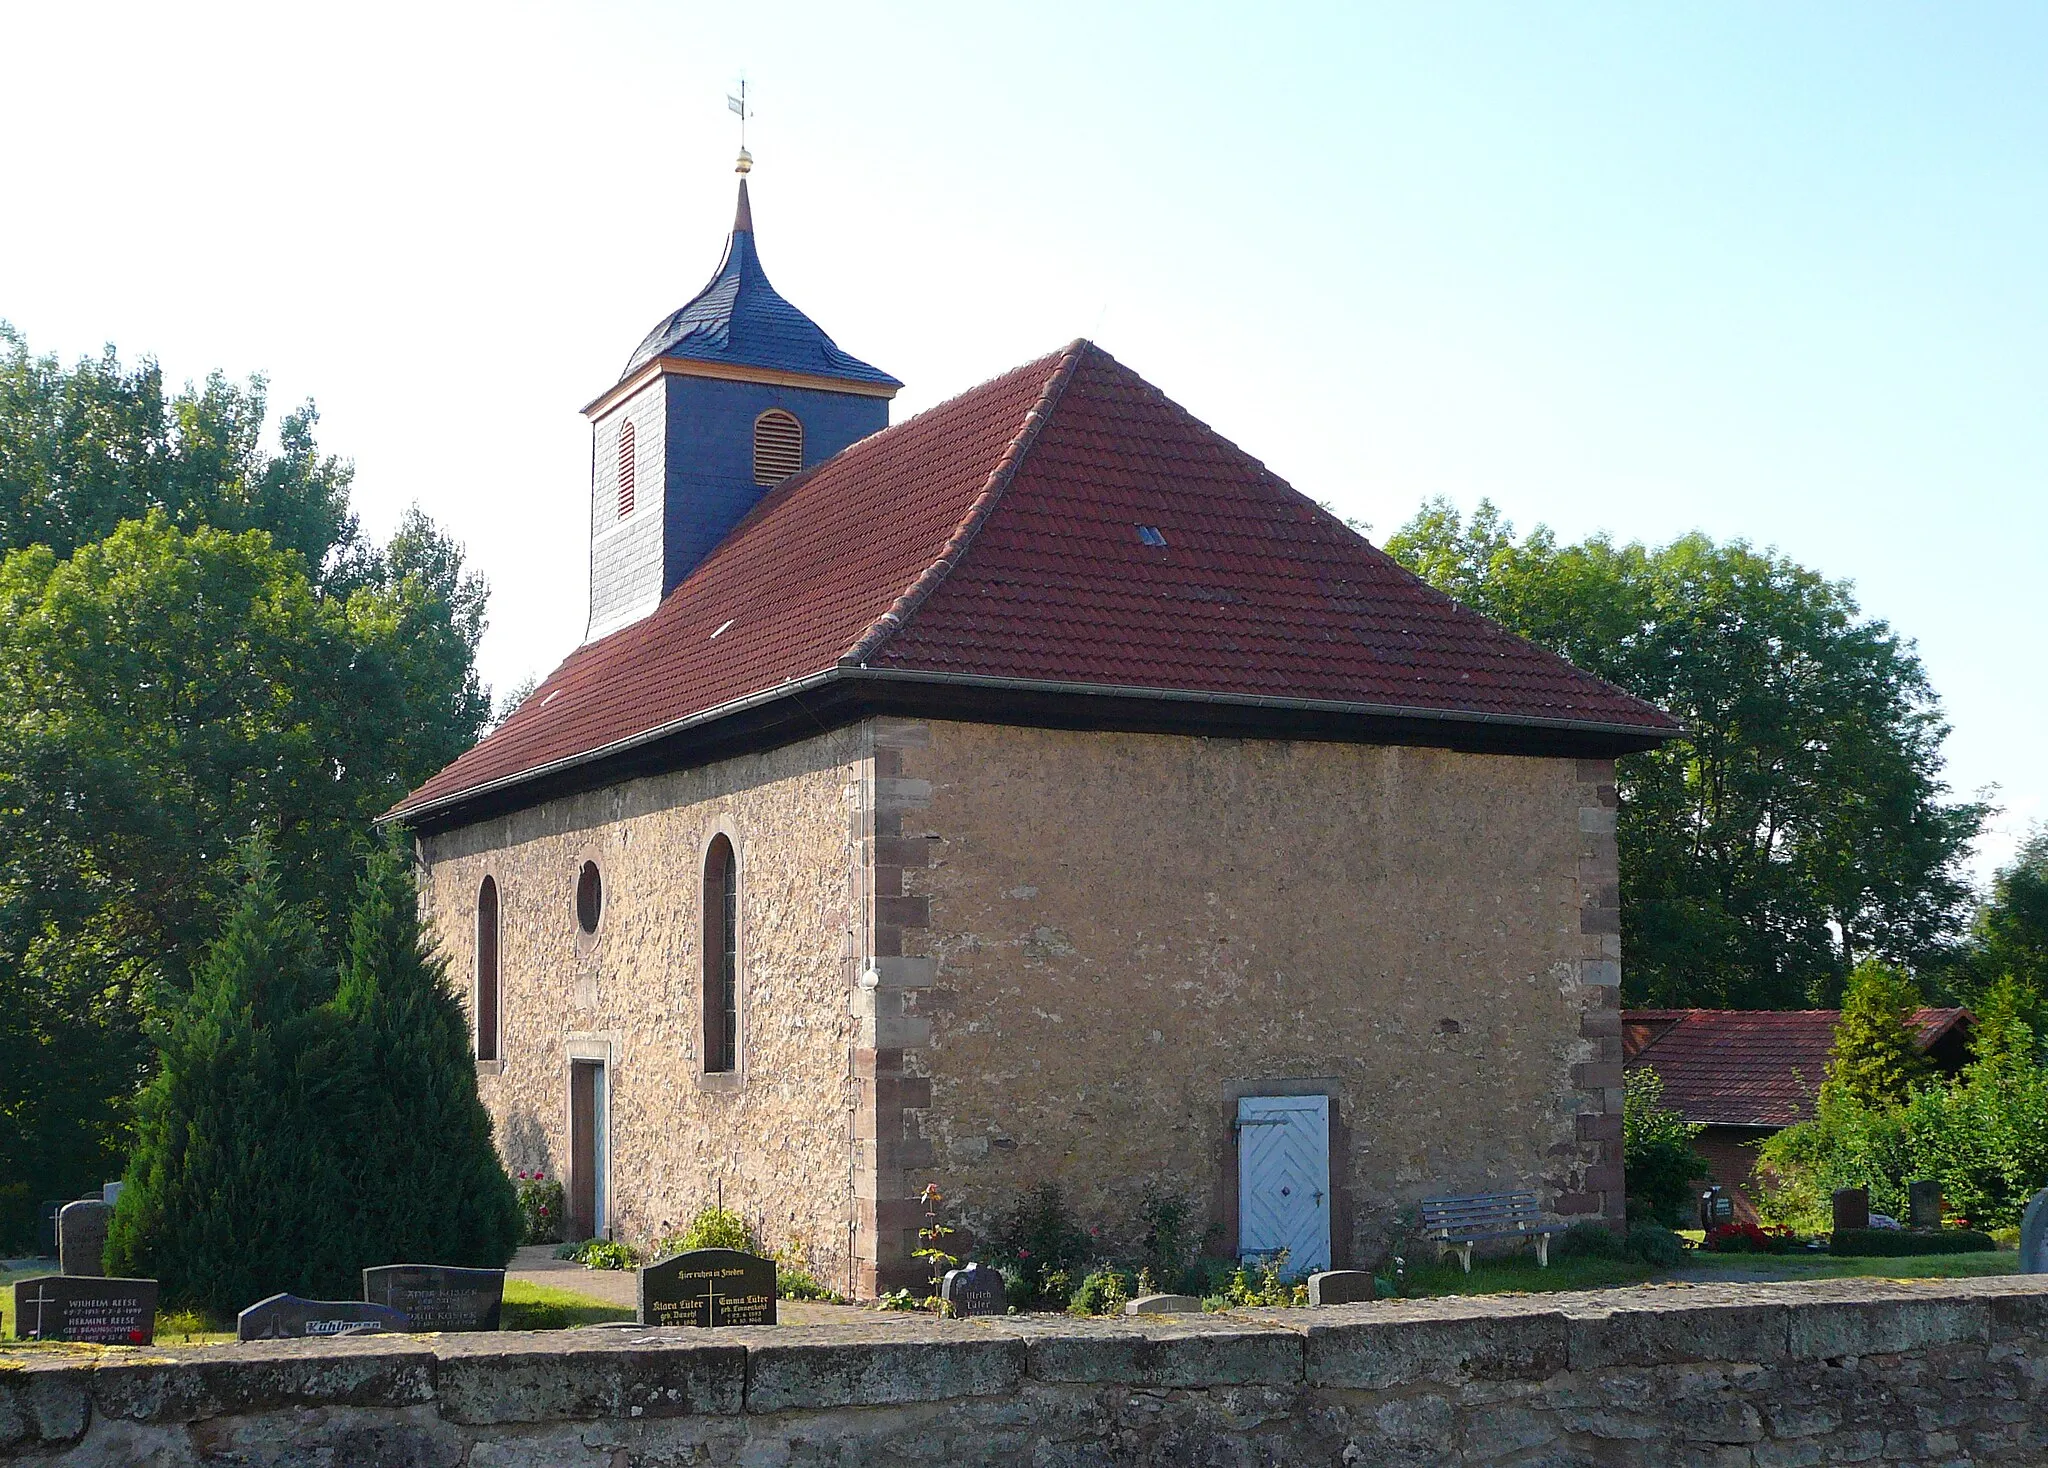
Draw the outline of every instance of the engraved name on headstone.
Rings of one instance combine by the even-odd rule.
[[[347,1335],[408,1331],[410,1323],[404,1312],[381,1305],[359,1301],[316,1301],[281,1292],[242,1310],[237,1317],[237,1336],[242,1341],[276,1339],[321,1338]]]
[[[1000,1272],[977,1263],[971,1263],[963,1268],[948,1271],[941,1280],[940,1296],[956,1317],[1005,1316],[1008,1307]]]
[[[2044,1188],[2033,1196],[2024,1213],[2021,1228],[2020,1255],[2020,1272],[2025,1273],[2048,1273],[2048,1188]]]
[[[505,1272],[501,1270],[429,1265],[390,1265],[366,1268],[363,1272],[364,1300],[404,1312],[414,1332],[499,1330]]]
[[[58,1215],[58,1248],[60,1273],[74,1277],[95,1277],[104,1275],[104,1257],[111,1209],[97,1198],[67,1203]]]
[[[776,1324],[776,1286],[774,1261],[731,1249],[702,1249],[679,1254],[639,1269],[639,1324],[646,1326],[686,1326],[709,1327]]]
[[[1832,1196],[1832,1224],[1835,1231],[1872,1227],[1867,1190],[1860,1188],[1837,1190]]]
[[[14,1284],[15,1334],[20,1339],[139,1345],[152,1344],[159,1284],[156,1280],[55,1275]]]

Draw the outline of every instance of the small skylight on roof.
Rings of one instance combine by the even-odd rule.
[[[1135,527],[1138,538],[1142,544],[1152,547],[1164,547],[1167,543],[1166,538],[1161,530],[1156,527],[1142,524]]]

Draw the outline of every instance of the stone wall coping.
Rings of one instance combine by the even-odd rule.
[[[1379,1301],[1331,1307],[1079,1320],[1047,1315],[714,1330],[625,1328],[372,1337],[180,1347],[24,1347],[0,1350],[0,1453],[76,1441],[94,1418],[148,1425],[324,1407],[426,1408],[446,1422],[475,1425],[773,1413],[1001,1396],[1035,1383],[1114,1383],[1154,1389],[1269,1386],[1375,1390],[1448,1385],[1468,1393],[1584,1369],[1722,1363],[1756,1366],[1904,1353],[1946,1343],[1998,1344],[2048,1339],[2048,1275],[1906,1282],[1852,1279],[1775,1284],[1668,1284],[1575,1293]]]

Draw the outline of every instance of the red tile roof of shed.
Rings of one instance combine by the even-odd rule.
[[[402,802],[393,815],[408,815],[579,760],[841,667],[1350,705],[1670,735],[1678,728],[1665,714],[1506,631],[1431,588],[1091,343],[1078,342],[863,441],[777,488],[647,618],[577,650],[499,728]]]
[[[1742,1011],[1693,1009],[1623,1012],[1624,1027],[1660,1027],[1627,1062],[1627,1070],[1654,1069],[1665,1085],[1665,1102],[1691,1122],[1779,1128],[1812,1118],[1813,1096],[1824,1079],[1840,1011]],[[1910,1021],[1923,1052],[1970,1014],[1962,1008],[1921,1008]]]

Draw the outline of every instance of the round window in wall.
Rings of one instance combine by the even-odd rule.
[[[598,866],[593,862],[586,862],[580,871],[576,891],[576,908],[578,923],[584,933],[593,935],[598,927],[602,912],[603,902],[602,882]]]

